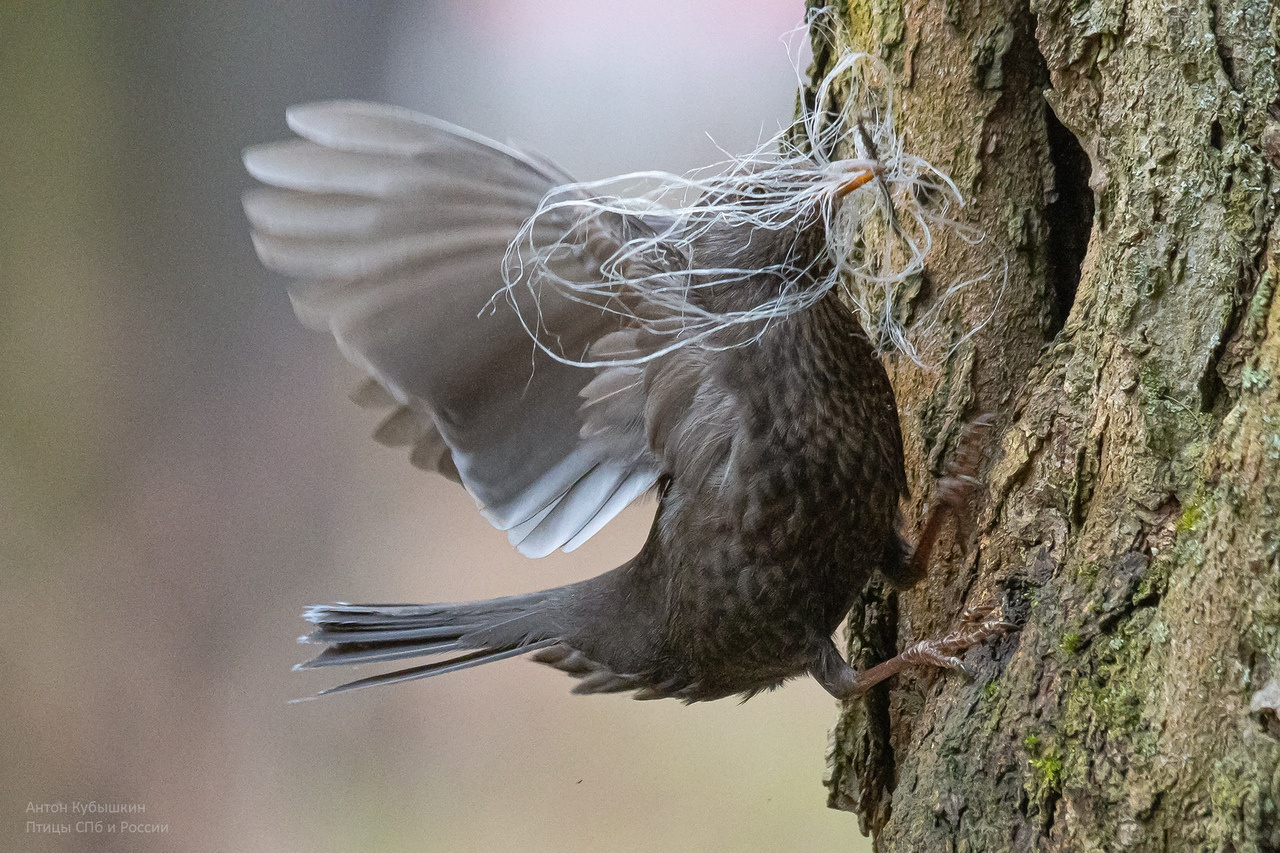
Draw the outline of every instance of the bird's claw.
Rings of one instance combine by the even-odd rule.
[[[952,635],[934,640],[927,640],[916,643],[901,654],[904,664],[917,665],[928,665],[950,670],[957,670],[968,674],[963,663],[956,653],[964,650],[956,647]]]
[[[967,423],[962,430],[952,461],[945,474],[938,482],[936,489],[937,500],[958,510],[984,485],[977,475],[986,456],[985,450],[986,436],[994,423],[994,416],[988,412]]]
[[[968,606],[961,614],[959,628],[939,638],[921,641],[902,653],[906,663],[927,664],[968,673],[959,657],[971,648],[992,637],[1000,636],[1018,629],[1017,625],[1004,619],[998,606]]]
[[[986,632],[986,636],[1018,630],[1017,624],[1004,619],[1001,608],[997,605],[973,605],[965,607],[960,616],[961,625],[971,626],[971,630],[978,630]]]

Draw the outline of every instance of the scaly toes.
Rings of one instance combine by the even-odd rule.
[[[904,653],[912,663],[926,663],[949,669],[965,669],[958,657],[969,649],[994,636],[1001,636],[1018,628],[1015,624],[1005,621],[995,606],[968,607],[962,614],[960,627],[942,637],[919,642]]]
[[[949,635],[940,639],[920,641],[901,654],[903,662],[914,665],[930,665],[945,669],[956,670],[967,673],[963,663],[956,655],[964,650],[956,644],[957,635]]]
[[[988,604],[967,606],[960,615],[961,630],[978,635],[977,643],[990,636],[1012,632],[1018,629],[1017,625],[1004,619],[1001,606]]]
[[[981,486],[981,482],[969,475],[959,475],[953,474],[944,477],[938,481],[936,489],[936,500],[953,508],[958,511],[964,507]]]
[[[964,608],[959,617],[962,624],[975,626],[983,624],[990,617],[998,611],[998,606],[990,604],[983,605],[969,605]]]

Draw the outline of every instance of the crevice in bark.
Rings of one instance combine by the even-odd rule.
[[[892,733],[889,683],[884,683],[872,689],[842,721],[835,731],[836,748],[849,756],[849,766],[835,765],[835,772],[827,781],[829,788],[828,807],[857,813],[863,832],[879,833],[890,819],[892,795],[897,779]],[[849,617],[850,643],[847,650],[850,662],[859,669],[865,669],[897,655],[898,595],[878,580],[873,580],[856,603]]]
[[[1230,347],[1235,342],[1242,313],[1242,304],[1237,304],[1233,309],[1220,340],[1214,350],[1206,368],[1199,381],[1200,408],[1201,412],[1214,412],[1220,400],[1230,400],[1235,396],[1223,394],[1228,390],[1223,373],[1230,370],[1235,366],[1229,364]],[[1225,416],[1225,410],[1219,412],[1219,416]]]
[[[1211,18],[1211,28],[1219,61],[1224,72],[1234,88],[1239,89],[1235,75],[1235,61],[1234,52],[1231,47],[1223,38],[1219,26],[1221,18],[1220,2],[1210,2],[1209,7]],[[1221,148],[1218,144],[1214,148]]]
[[[875,749],[880,759],[877,768],[879,778],[874,789],[868,785],[863,802],[859,802],[857,812],[862,816],[868,816],[868,827],[877,834],[888,821],[891,816],[892,793],[896,783],[895,760],[891,738],[892,726],[889,685],[882,684],[873,689],[866,697],[867,731],[870,736],[876,738]]]
[[[1214,413],[1218,418],[1225,417],[1228,408],[1235,403],[1240,389],[1242,369],[1252,348],[1251,336],[1257,331],[1247,319],[1259,284],[1267,273],[1267,246],[1264,241],[1252,258],[1241,259],[1237,297],[1205,373],[1201,378],[1198,388],[1201,395],[1201,411]]]
[[[1048,230],[1048,241],[1045,247],[1046,277],[1051,302],[1046,337],[1051,340],[1062,330],[1073,304],[1081,277],[1081,269],[1087,250],[1093,223],[1095,203],[1089,180],[1091,169],[1089,159],[1076,137],[1061,122],[1047,103],[1044,111],[1050,159],[1054,172],[1054,189],[1045,213]]]

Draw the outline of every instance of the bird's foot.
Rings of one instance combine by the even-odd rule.
[[[942,478],[938,481],[934,499],[936,503],[946,506],[952,513],[959,513],[965,509],[971,499],[983,486],[978,474],[987,455],[985,449],[988,433],[994,423],[994,415],[987,413],[976,418],[964,426],[951,462]]]
[[[992,637],[1002,636],[1017,629],[1016,625],[1005,620],[997,607],[968,608],[962,613],[960,625],[953,631],[941,637],[918,642],[896,656],[864,671],[858,672],[841,659],[833,647],[811,672],[822,685],[837,698],[845,700],[859,698],[877,684],[911,666],[926,665],[967,672],[960,657],[966,651]]]
[[[977,476],[986,455],[984,447],[988,432],[994,424],[995,416],[991,413],[985,413],[975,418],[963,427],[951,464],[947,472],[949,476],[971,480]]]
[[[972,520],[969,516],[968,508],[973,498],[984,486],[978,475],[986,455],[984,447],[988,433],[994,422],[993,415],[985,414],[973,420],[964,427],[946,475],[938,481],[933,498],[919,528],[915,544],[902,569],[890,575],[890,581],[900,588],[908,588],[925,576],[932,553],[947,517],[955,517],[962,542],[970,537]]]
[[[962,614],[959,628],[941,637],[918,642],[899,655],[904,667],[910,665],[930,665],[967,672],[959,656],[969,649],[992,637],[997,637],[1018,629],[1015,624],[1004,620],[996,606],[968,607]]]

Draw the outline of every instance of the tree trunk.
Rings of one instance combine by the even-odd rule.
[[[946,238],[935,250],[917,302],[927,304],[932,283],[965,277],[1002,252],[1009,265],[1008,284],[987,281],[963,292],[947,321],[957,338],[996,309],[990,324],[932,372],[898,359],[890,365],[901,413],[913,496],[907,519],[917,521],[963,425],[981,412],[995,413],[987,487],[972,533],[941,544],[928,578],[908,593],[871,587],[851,619],[850,655],[864,667],[954,625],[964,605],[997,604],[1022,630],[967,653],[968,673],[913,671],[847,708],[832,738],[830,804],[856,812],[881,851],[1280,850],[1280,300],[1275,296],[1280,269],[1280,1],[1194,0],[1179,4],[1134,0],[1029,0],[841,0],[831,34],[814,36],[817,77],[847,48],[877,52],[892,71],[907,147],[947,172],[971,201],[963,219],[988,235],[980,246]]]

